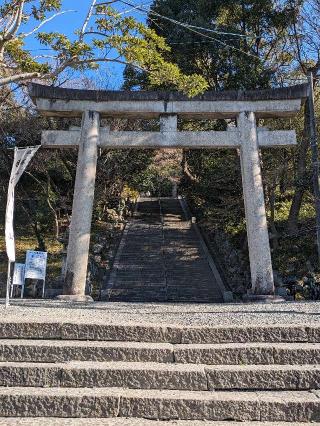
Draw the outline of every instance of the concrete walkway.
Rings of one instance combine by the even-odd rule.
[[[173,302],[223,302],[222,293],[210,267],[198,236],[185,217],[178,199],[166,198],[144,198],[138,202],[137,211],[134,218],[128,224],[119,248],[110,277],[107,288],[107,298],[111,301]]]

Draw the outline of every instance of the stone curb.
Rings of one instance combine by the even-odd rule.
[[[9,417],[13,416],[38,417],[130,417],[165,420],[175,419],[188,420],[221,420],[238,421],[305,422],[320,421],[320,399],[315,393],[303,392],[212,392],[163,391],[122,390],[116,388],[104,389],[71,389],[49,388],[1,388],[0,393],[0,416]]]
[[[249,366],[237,365],[208,366],[192,364],[170,364],[129,362],[75,362],[50,364],[40,363],[0,363],[0,386],[15,387],[28,387],[99,388],[113,387],[135,389],[183,390],[196,391],[231,390],[299,390],[320,389],[320,366],[308,365],[299,366],[281,365],[253,365]]]
[[[43,426],[44,422],[48,426],[86,426],[90,425],[99,426],[146,426],[159,426],[159,420],[150,420],[135,418],[120,418],[122,417],[104,419],[100,418],[51,418],[47,417],[20,418],[14,417],[16,418],[7,418],[2,422],[0,418],[0,426],[13,426],[22,425]],[[216,421],[174,420],[172,421],[162,421],[160,426],[227,426],[229,424],[224,421]],[[287,426],[288,422],[262,422],[250,421],[245,423],[246,426]],[[289,426],[306,426],[305,422],[301,423],[291,422]],[[229,425],[236,426],[244,426],[244,422],[231,422]],[[320,423],[313,422],[312,426],[320,426]]]
[[[320,342],[320,327],[289,326],[239,327],[219,327],[215,328],[197,327],[179,327],[131,325],[106,325],[96,324],[62,323],[10,322],[2,322],[0,325],[0,338],[5,339],[52,339],[75,340],[119,341],[156,342],[171,343],[175,344],[182,343],[188,344],[207,343],[224,343],[275,342],[306,342],[315,343]]]
[[[72,341],[62,340],[26,340],[0,339],[0,361],[15,362],[43,362],[47,363],[73,361],[104,361],[151,362],[185,364],[230,365],[261,365],[276,364],[281,365],[320,364],[320,344],[310,343],[245,343],[207,344],[179,344],[111,341],[88,341],[76,340]]]
[[[0,361],[15,362],[42,362],[47,363],[73,361],[98,361],[102,362],[115,361],[174,363],[173,345],[166,343],[115,342],[91,341],[43,340],[0,340]]]

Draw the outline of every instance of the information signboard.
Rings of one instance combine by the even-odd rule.
[[[25,275],[25,264],[17,263],[15,263],[14,268],[13,276],[12,281],[12,285],[19,285],[23,286],[24,285]]]
[[[47,252],[34,251],[28,250],[26,254],[25,278],[26,279],[30,279],[45,280],[46,274],[47,256]]]

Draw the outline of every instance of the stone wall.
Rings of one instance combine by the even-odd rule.
[[[240,296],[246,293],[248,288],[250,288],[251,279],[250,276],[250,268],[248,254],[236,247],[231,241],[229,236],[221,230],[211,231],[202,226],[202,233],[206,235],[206,241],[214,255],[215,260],[226,283],[236,295]]]

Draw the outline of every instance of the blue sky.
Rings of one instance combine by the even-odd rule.
[[[81,27],[86,15],[91,2],[90,0],[63,0],[63,11],[71,11],[56,17],[41,28],[40,31],[47,32],[55,31],[60,32],[72,38],[75,30]],[[123,70],[123,66],[116,64],[108,64],[108,66],[103,66],[98,72],[87,71],[85,75],[94,81],[97,86],[102,89],[111,89],[113,90],[121,88],[123,80],[122,76]],[[26,48],[32,51],[33,55],[50,55],[50,52],[45,50],[38,42],[35,36],[31,36],[26,39]],[[122,12],[128,11],[127,15],[133,16],[141,22],[145,22],[146,16],[134,10],[130,10],[131,8],[118,2],[112,6]],[[130,0],[130,3],[141,5],[147,9],[151,1]],[[79,79],[79,74],[73,72],[71,84],[76,84]],[[31,21],[23,28],[28,31],[34,28],[35,22]],[[0,4],[3,2],[0,0]]]

